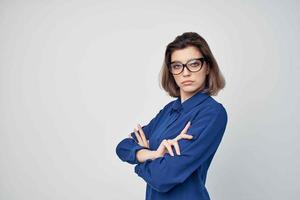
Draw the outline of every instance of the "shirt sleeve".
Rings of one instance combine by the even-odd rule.
[[[142,163],[136,165],[134,169],[136,174],[145,180],[151,187],[159,192],[167,192],[178,184],[182,183],[198,168],[209,158],[214,155],[222,139],[227,123],[227,114],[225,108],[220,104],[217,108],[209,109],[202,114],[197,116],[194,120],[191,121],[191,125],[187,133],[194,136],[192,140],[182,139],[178,141],[180,149],[181,155],[177,155],[173,149],[174,156],[170,156],[168,153],[161,157],[154,160],[149,159]]]
[[[145,149],[147,147],[143,147],[138,144],[138,141],[133,130],[133,132],[130,133],[132,137],[133,138],[126,138],[121,141],[121,143],[120,141],[116,147],[116,153],[121,160],[125,162],[127,162],[131,164],[137,164],[141,163],[136,159],[136,152],[141,149]],[[151,121],[146,125],[142,126],[143,131],[145,134],[146,139],[150,139],[149,138],[151,135],[153,126],[161,115],[164,109],[165,108],[161,109]]]

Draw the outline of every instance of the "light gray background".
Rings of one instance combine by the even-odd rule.
[[[178,35],[186,31],[196,31],[207,40],[227,81],[226,87],[215,99],[222,103],[227,110],[229,119],[224,138],[208,172],[207,187],[212,200],[296,200],[300,198],[299,185],[299,132],[299,76],[300,28],[299,1],[214,1],[209,4],[205,1],[151,1],[0,1],[0,185],[0,200],[31,200],[132,199],[144,199],[146,183],[134,173],[134,166],[120,161],[115,153],[115,146],[131,132],[137,123],[146,124],[167,103],[172,100],[158,85],[158,76],[166,45]]]

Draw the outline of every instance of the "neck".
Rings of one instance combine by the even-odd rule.
[[[193,92],[185,92],[181,90],[180,91],[180,95],[181,103],[182,103],[188,99],[199,91],[203,89],[203,87],[200,87],[199,89]]]

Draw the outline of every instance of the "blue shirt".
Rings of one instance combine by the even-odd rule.
[[[139,145],[134,132],[130,133],[133,138],[126,138],[119,142],[116,148],[116,153],[121,160],[132,164],[136,164],[133,171],[147,183],[146,190],[146,200],[182,200],[186,199],[191,200],[210,200],[209,193],[205,186],[207,171],[220,143],[226,128],[227,120],[227,113],[223,105],[206,93],[199,91],[182,103],[180,97],[172,101],[165,105],[147,125],[142,126],[144,132],[147,139],[149,139],[149,150],[156,150],[163,139],[174,139],[183,129],[189,120],[192,122],[186,134],[193,135],[193,139],[182,139],[178,141],[181,155],[178,155],[173,147],[174,157],[167,153],[162,157],[153,160],[149,159],[144,162],[139,162],[136,158],[136,152],[141,149],[146,148]]]

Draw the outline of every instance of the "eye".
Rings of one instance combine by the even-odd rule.
[[[191,67],[198,67],[202,64],[201,63],[200,61],[195,61],[191,63],[189,63],[190,68]]]
[[[182,66],[179,64],[173,64],[170,66],[174,69],[180,69]]]

